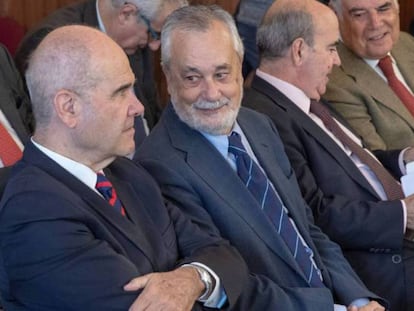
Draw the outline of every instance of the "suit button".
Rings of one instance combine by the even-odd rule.
[[[392,261],[394,264],[398,264],[401,263],[402,259],[403,258],[399,255],[393,255],[392,257]]]

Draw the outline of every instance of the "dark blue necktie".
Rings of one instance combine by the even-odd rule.
[[[108,202],[108,203],[118,211],[124,216],[126,215],[124,207],[123,207],[121,202],[118,197],[116,192],[111,183],[106,177],[105,175],[101,173],[97,173],[97,179],[96,188]]]
[[[238,175],[259,203],[263,211],[269,218],[287,245],[295,259],[303,271],[309,284],[314,287],[324,287],[317,269],[311,260],[312,250],[303,244],[296,230],[290,220],[287,213],[284,209],[281,201],[265,175],[256,163],[251,158],[246,151],[241,141],[240,136],[234,132],[229,137],[229,147],[228,151],[235,156]]]

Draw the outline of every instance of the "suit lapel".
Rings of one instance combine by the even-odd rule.
[[[124,182],[109,175],[125,207],[129,216],[131,217],[132,221],[122,215],[105,200],[75,177],[37,149],[32,143],[28,143],[25,148],[24,155],[24,160],[40,168],[57,181],[64,181],[63,186],[73,193],[73,198],[78,197],[87,204],[80,203],[79,208],[85,209],[85,211],[99,216],[121,233],[129,240],[136,245],[153,265],[156,269],[156,265],[153,259],[157,257],[153,253],[152,248],[147,237],[142,231],[146,231],[151,221],[145,212],[139,213],[133,211],[138,209],[134,207],[135,202],[141,203],[128,183]],[[138,226],[144,224],[142,229]]]
[[[396,59],[396,63],[400,65],[398,67],[411,90],[414,92],[414,51],[410,48],[408,48],[402,44],[409,40],[413,41],[414,40],[410,35],[403,33],[400,34],[400,39],[397,43],[393,48],[391,52],[392,56]]]
[[[275,230],[274,227],[268,219],[262,212],[256,200],[247,190],[242,182],[227,162],[217,150],[198,132],[190,128],[180,121],[170,105],[166,109],[165,117],[174,119],[176,120],[166,122],[172,143],[175,148],[183,151],[187,154],[186,161],[190,168],[231,208],[238,217],[240,217],[275,254],[281,258],[296,271],[300,271],[300,267],[296,263],[289,254],[289,249]],[[210,157],[205,157],[207,153]],[[241,195],[233,195],[237,193]]]
[[[409,124],[414,128],[414,120],[413,118],[400,100],[390,88],[386,81],[385,81],[370,67],[360,58],[355,56],[354,54],[341,43],[338,47],[339,55],[343,61],[341,66],[346,74],[354,79],[358,85],[363,86],[365,92],[367,92],[380,103],[396,113]],[[413,81],[414,77],[410,76]]]
[[[378,197],[378,195],[358,169],[353,163],[342,149],[306,114],[293,103],[282,93],[274,87],[262,79],[256,76],[252,83],[252,88],[265,95],[276,105],[280,107],[298,124],[311,136],[312,136],[319,145],[327,152],[331,155],[331,156],[344,171],[352,179],[362,187],[368,191],[374,196]]]

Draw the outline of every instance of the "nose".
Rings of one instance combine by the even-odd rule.
[[[161,42],[161,40],[153,40],[149,42],[148,45],[151,50],[155,52],[156,51],[160,48]]]
[[[145,109],[143,105],[134,94],[132,94],[132,98],[130,104],[128,112],[128,114],[135,117],[136,116],[143,115]]]
[[[333,64],[337,66],[340,66],[341,62],[341,60],[339,55],[337,51],[336,50],[333,54]]]
[[[382,21],[380,16],[376,10],[374,10],[369,12],[369,21],[372,28],[374,28],[378,27],[381,23],[381,21]]]
[[[214,101],[220,99],[221,94],[220,89],[217,83],[214,79],[206,79],[204,85],[203,96],[204,94],[205,99],[212,101]]]

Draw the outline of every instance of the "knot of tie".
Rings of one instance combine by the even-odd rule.
[[[389,79],[388,77],[395,76],[395,74],[392,65],[392,61],[389,55],[388,55],[379,60],[378,65],[383,72],[385,76]]]
[[[246,154],[246,151],[242,143],[241,138],[239,134],[235,132],[232,132],[230,136],[228,138],[229,144],[228,151],[237,157],[243,154]]]

